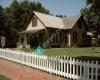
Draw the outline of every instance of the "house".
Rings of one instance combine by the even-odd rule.
[[[63,17],[63,18],[58,17],[54,16],[41,13],[37,12],[34,11],[33,14],[34,14],[26,29],[24,30],[25,31],[19,32],[19,41],[17,45],[18,48],[24,48],[22,47],[29,48],[30,46],[34,47],[40,44],[46,43],[48,47],[71,47],[75,46],[73,47],[82,46],[89,46],[90,44],[89,37],[87,35],[87,26],[83,16],[82,15],[76,16]],[[34,37],[29,44],[29,41],[28,43],[29,37],[30,33],[31,34],[33,38]],[[52,38],[52,40],[48,42],[48,45],[46,42],[51,39],[49,38]],[[58,33],[56,32],[59,31]],[[56,36],[53,36],[54,35]]]

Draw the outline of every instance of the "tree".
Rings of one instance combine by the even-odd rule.
[[[64,18],[68,16],[64,15],[56,15],[56,17],[59,17]]]
[[[100,8],[100,0],[87,0],[86,4],[87,2],[87,5],[93,5],[98,8]]]
[[[87,2],[87,4],[85,8],[83,9],[81,9],[81,13],[85,18],[88,25],[89,31],[90,31],[94,34],[93,37],[95,37],[97,39],[97,43],[99,43],[100,45],[100,40],[99,42],[100,39],[98,39],[100,35],[100,0],[87,0],[86,4]]]
[[[7,35],[7,40],[8,38],[7,44],[12,47],[15,47],[18,40],[18,32],[22,31],[22,30],[26,29],[27,26],[33,15],[33,10],[44,13],[49,14],[49,11],[43,7],[41,3],[37,2],[39,3],[33,2],[29,2],[31,1],[26,0],[19,2],[17,0],[13,0],[13,1],[10,6],[5,8],[4,13],[6,17],[6,23],[5,24],[7,29],[7,33],[10,33],[8,34]],[[11,40],[12,38],[12,42],[10,42]]]
[[[5,36],[5,20],[4,9],[3,10],[2,6],[0,6],[0,36]]]

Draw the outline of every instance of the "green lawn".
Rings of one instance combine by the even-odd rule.
[[[46,49],[45,52],[46,55],[64,55],[74,57],[81,60],[88,60],[93,61],[91,60],[99,61],[100,63],[100,47],[95,47],[97,48],[58,48]]]
[[[45,54],[48,55],[65,55],[74,57],[81,56],[94,56],[98,57],[99,56],[100,58],[100,47],[95,47],[97,48],[92,49],[94,48],[57,48],[45,49]]]
[[[0,75],[0,80],[10,80],[10,79],[3,75]]]
[[[78,58],[82,59],[86,58],[84,59],[98,60],[100,61],[100,47],[96,47],[94,48],[88,47],[90,48],[57,48],[45,49],[45,55],[53,56],[60,55],[64,55]],[[35,51],[31,49],[20,49],[22,50],[30,52],[28,51]]]
[[[54,55],[52,56],[59,55],[64,55],[73,57],[82,56],[91,56],[100,57],[100,47],[96,47],[94,48],[88,47],[90,48],[57,48],[45,49],[45,55],[51,55],[49,56]],[[28,51],[26,52],[35,51],[33,49],[29,49],[23,48],[25,49],[21,49],[19,50]]]

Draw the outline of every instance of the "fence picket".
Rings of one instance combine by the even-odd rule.
[[[83,80],[87,79],[86,78],[86,65],[85,67],[86,63],[85,61],[83,62],[84,66],[83,64],[84,71],[83,78],[84,76]]]
[[[84,61],[80,61],[77,59],[76,61],[75,58],[70,57],[66,56],[38,56],[33,53],[28,53],[21,51],[13,51],[9,49],[0,49],[0,58],[8,59],[9,60],[23,64],[29,66],[45,71],[56,74],[56,75],[60,75],[70,79],[77,80],[98,80],[98,73],[99,71],[97,70],[100,70],[100,64],[99,66],[98,61],[94,62],[93,60],[92,62],[86,61],[88,62]]]
[[[94,72],[93,68],[94,70],[93,66],[94,62],[92,60],[91,65],[92,65],[91,68],[91,80],[93,80]]]
[[[81,65],[82,61],[80,61],[80,66],[79,64],[80,68],[80,80],[82,80],[82,63]]]
[[[64,65],[64,71],[63,74],[65,78],[66,76],[66,64],[65,59],[66,61],[66,56],[64,54],[64,61],[63,59]]]
[[[86,66],[86,70],[87,76],[86,74],[87,80],[89,80],[89,76],[90,76],[92,75],[88,72],[90,72],[90,67],[89,62],[88,60]]]
[[[69,60],[68,59],[69,57],[67,55],[67,61],[66,59],[67,67],[67,74],[66,75],[68,79],[69,77]]]
[[[72,63],[73,67],[73,70],[72,68],[73,71],[72,70],[73,73],[73,79],[75,79],[75,59],[73,57],[73,65]]]
[[[79,72],[78,67],[79,65],[78,64],[79,62],[77,58],[76,63],[77,63],[76,68],[76,75],[79,76]]]
[[[95,80],[98,80],[98,61],[96,61],[96,71],[95,71],[95,78],[96,78]],[[100,66],[100,65],[99,66]],[[99,67],[100,68],[100,67]]]

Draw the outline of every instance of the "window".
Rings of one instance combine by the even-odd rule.
[[[68,43],[68,38],[67,34],[68,34],[67,30],[65,30],[65,43]]]
[[[78,24],[78,28],[82,28],[82,24],[81,20],[79,20],[77,26]]]
[[[75,30],[73,33],[73,42],[76,43],[77,41],[77,32]]]
[[[82,42],[85,42],[86,36],[86,34],[84,33],[82,33]]]
[[[37,25],[37,19],[35,15],[32,20],[32,27],[38,26]]]

